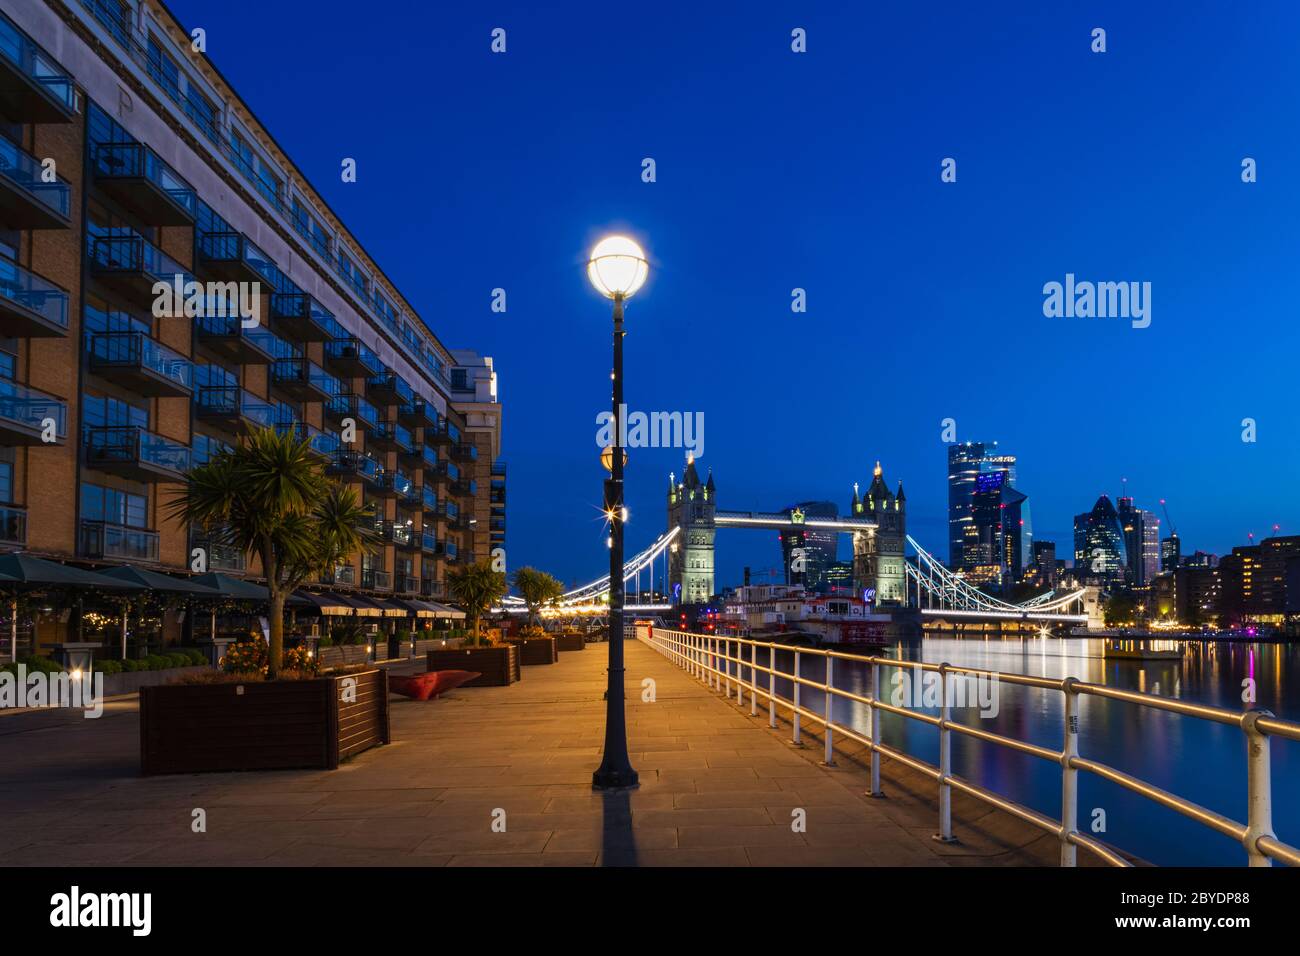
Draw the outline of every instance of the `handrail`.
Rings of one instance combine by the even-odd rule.
[[[1300,741],[1300,723],[1279,718],[1264,709],[1239,712],[1086,682],[1072,677],[1053,679],[943,663],[917,662],[752,640],[723,634],[703,634],[638,624],[635,636],[712,689],[723,689],[730,700],[733,682],[740,706],[748,689],[751,715],[757,715],[758,698],[767,699],[770,727],[775,728],[777,703],[791,711],[792,742],[799,744],[803,718],[824,726],[825,764],[833,764],[834,735],[838,733],[870,749],[871,795],[880,795],[880,758],[882,754],[932,779],[939,785],[939,840],[952,841],[951,792],[955,788],[1058,837],[1061,866],[1077,865],[1076,848],[1082,847],[1112,866],[1131,866],[1121,854],[1077,829],[1078,771],[1086,771],[1242,843],[1251,866],[1271,866],[1274,859],[1293,866],[1300,865],[1300,850],[1279,840],[1273,832],[1270,737]],[[1189,717],[1240,727],[1247,739],[1249,822],[1241,823],[1116,768],[1079,755],[1078,700],[1082,696],[1102,697]],[[1057,750],[951,721],[952,678],[970,676],[1063,693],[1063,749]],[[951,737],[953,733],[991,743],[1062,766],[1062,813],[1059,821],[951,773]],[[887,703],[880,695],[881,671],[885,666],[940,674],[940,713],[937,717]],[[939,729],[939,766],[934,765],[883,743],[881,739],[880,712],[892,713]],[[840,659],[869,665],[871,693],[867,696],[834,686],[834,662]],[[853,701],[869,709],[871,730],[866,734],[833,720],[831,697]],[[803,655],[826,659],[826,681],[804,678],[798,666]],[[807,686],[825,694],[824,713],[802,706],[800,690]],[[783,671],[777,663],[776,649],[793,653],[792,671]],[[776,694],[777,676],[792,683],[792,700]],[[758,663],[758,648],[767,649],[767,666]],[[760,675],[767,675],[766,690],[760,684]]]

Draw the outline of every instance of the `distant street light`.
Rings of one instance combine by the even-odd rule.
[[[605,742],[601,766],[593,774],[593,789],[610,790],[638,786],[638,775],[631,766],[628,754],[624,697],[623,569],[625,509],[623,488],[626,453],[621,444],[623,424],[620,419],[623,402],[623,302],[641,288],[648,274],[648,264],[638,244],[625,236],[611,236],[600,241],[592,251],[588,265],[588,276],[594,287],[603,295],[613,300],[612,443],[602,454],[602,463],[611,474],[604,484],[604,511],[610,523],[610,550],[607,708]]]

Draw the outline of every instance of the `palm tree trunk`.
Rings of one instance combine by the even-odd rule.
[[[283,663],[284,635],[283,615],[285,603],[285,595],[277,589],[270,594],[270,642],[268,660],[268,678],[273,680],[277,677]]]

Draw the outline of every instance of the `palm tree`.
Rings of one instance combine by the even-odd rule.
[[[455,600],[464,607],[472,639],[477,642],[479,634],[479,624],[482,617],[508,593],[506,575],[502,572],[494,571],[488,561],[484,560],[471,565],[457,567],[448,571],[446,578],[447,587]]]
[[[214,541],[234,546],[260,559],[270,598],[270,639],[268,675],[273,678],[279,672],[283,658],[285,601],[304,581],[332,570],[355,553],[372,549],[378,537],[372,529],[370,509],[363,505],[354,489],[335,483],[324,476],[323,461],[308,441],[264,427],[242,437],[236,449],[224,451],[189,472],[186,485],[167,506],[172,518],[204,528]]]
[[[514,575],[514,584],[527,606],[529,615],[528,621],[530,625],[536,625],[538,621],[538,612],[541,607],[555,601],[564,594],[564,586],[560,581],[548,573],[526,565],[517,570]]]

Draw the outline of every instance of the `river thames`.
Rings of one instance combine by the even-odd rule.
[[[1300,719],[1300,703],[1290,688],[1300,688],[1300,645],[1190,642],[1181,661],[1109,661],[1103,658],[1101,639],[981,635],[955,638],[950,633],[898,644],[880,653],[906,661],[945,662],[1000,672],[1080,680],[1242,711],[1243,680],[1254,678],[1258,705],[1288,719]],[[1247,803],[1246,752],[1243,732],[1235,727],[1085,695],[1079,699],[1080,754],[1133,775],[1244,823]],[[1244,865],[1247,857],[1239,843],[1091,774],[1080,771],[1078,826],[1086,831],[1105,816],[1101,839],[1161,866]],[[951,741],[954,773],[1055,818],[1060,818],[1060,766],[955,733]],[[997,715],[983,717],[975,706],[953,710],[953,720],[1058,750],[1063,742],[1063,694],[1001,682],[997,686]],[[1272,739],[1273,825],[1279,838],[1295,845],[1300,839],[1300,743]],[[938,729],[892,714],[882,713],[882,741],[936,765]],[[837,660],[834,686],[868,696],[870,689],[869,666]],[[855,702],[836,698],[834,718],[865,733],[868,729],[867,708]],[[810,680],[825,680],[822,659],[803,656],[800,671]],[[822,694],[806,686],[801,691],[805,707],[822,712]],[[882,698],[888,701],[895,687],[894,667],[882,674]],[[788,698],[792,692],[789,682],[778,682],[778,694]],[[791,654],[780,653],[780,666],[789,672]]]

